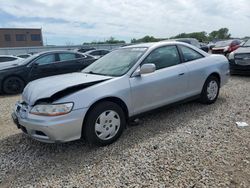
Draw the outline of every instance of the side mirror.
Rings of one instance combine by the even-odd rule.
[[[156,70],[156,68],[155,64],[144,64],[134,72],[133,76],[139,76],[143,74],[147,74],[152,73]]]
[[[143,64],[140,69],[140,74],[146,74],[153,73],[156,69],[156,68],[155,64]]]

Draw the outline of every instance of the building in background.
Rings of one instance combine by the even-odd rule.
[[[0,48],[15,47],[26,47],[39,46],[43,46],[43,42],[42,33],[41,29],[25,28],[0,28]]]

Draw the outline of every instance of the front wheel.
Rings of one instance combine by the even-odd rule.
[[[210,76],[206,81],[203,87],[200,100],[202,104],[203,103],[206,104],[210,104],[214,103],[217,99],[219,94],[220,86],[219,79],[215,76]]]
[[[3,81],[3,92],[7,94],[17,94],[22,92],[24,88],[25,84],[23,80],[15,76],[12,76],[8,78]]]
[[[83,126],[83,133],[84,137],[89,144],[97,145],[100,146],[104,146],[112,143],[118,139],[122,133],[126,124],[126,121],[124,113],[121,107],[115,103],[107,101],[108,102],[101,102],[94,106],[88,114],[86,118],[87,118],[84,125]]]

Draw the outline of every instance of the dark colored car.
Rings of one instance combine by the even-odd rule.
[[[98,59],[107,54],[110,52],[109,50],[101,49],[97,50],[91,50],[83,54],[94,56],[92,57],[95,57],[97,59]]]
[[[84,53],[89,51],[92,50],[96,50],[96,48],[90,47],[88,48],[82,48],[75,50],[80,53]]]
[[[244,43],[241,47],[234,51],[235,52],[230,53],[229,57],[230,69],[231,74],[239,74],[250,75],[250,39]]]
[[[232,40],[219,41],[215,43],[215,47],[212,48],[212,54],[221,54],[227,56],[232,52],[240,47],[241,41],[236,39],[230,39]]]
[[[209,51],[209,46],[208,48],[207,44],[203,43],[200,43],[200,49],[201,49],[206,52],[208,53]]]
[[[0,65],[0,93],[13,94],[20,93],[23,89],[27,83],[33,80],[49,76],[74,72],[80,71],[95,61],[96,59],[92,57],[78,53],[74,52],[66,51],[52,51],[48,52],[44,52],[36,54],[26,59],[18,61],[2,63]]]
[[[202,51],[208,52],[209,50],[207,46],[203,44],[200,44],[198,40],[194,38],[178,38],[173,40],[175,40],[175,41],[187,43],[192,45],[198,48],[204,50]]]

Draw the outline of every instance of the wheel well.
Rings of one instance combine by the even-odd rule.
[[[83,120],[83,124],[82,128],[84,126],[86,119],[86,118],[89,114],[91,110],[92,110],[95,105],[101,102],[107,101],[116,103],[118,105],[121,107],[125,115],[127,123],[129,119],[128,109],[127,106],[124,101],[117,97],[106,97],[108,98],[104,98],[95,102],[96,103],[92,104],[85,115],[84,119]],[[82,129],[83,131],[83,128]]]
[[[210,73],[209,77],[212,76],[216,77],[216,79],[217,77],[220,85],[221,80],[220,75],[217,73],[215,72],[211,74]]]
[[[21,77],[17,75],[9,75],[5,77],[4,77],[1,84],[1,89],[3,92],[3,84],[5,80],[11,77],[16,77],[22,80],[24,84],[25,85],[26,85],[26,81]]]

